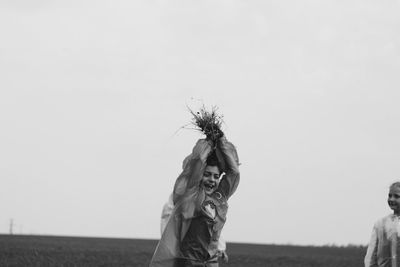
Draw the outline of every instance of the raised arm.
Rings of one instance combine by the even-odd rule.
[[[217,155],[223,166],[222,166],[226,174],[222,179],[220,183],[219,188],[225,195],[228,198],[235,192],[239,183],[240,179],[239,164],[239,160],[237,152],[235,146],[231,143],[223,136],[218,141],[216,148]]]
[[[184,161],[183,168],[182,172],[177,179],[174,186],[173,197],[173,201],[175,205],[179,202],[181,202],[185,199],[193,197],[198,191],[203,172],[205,168],[206,164],[206,160],[208,156],[212,150],[212,142],[205,139],[199,139],[192,151],[192,154],[187,157]]]

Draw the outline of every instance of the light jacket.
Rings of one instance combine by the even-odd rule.
[[[364,261],[365,267],[400,267],[400,263],[399,259],[400,255],[399,251],[400,245],[400,221],[398,216],[392,214],[382,218],[375,223],[373,229],[367,251]]]
[[[150,267],[174,267],[176,259],[181,257],[180,248],[181,242],[190,226],[191,220],[194,217],[196,209],[201,206],[206,197],[205,193],[200,184],[206,165],[206,161],[213,148],[211,142],[202,138],[197,142],[190,155],[185,159],[182,173],[179,175],[175,183],[173,194],[174,207],[170,217],[152,258]],[[227,141],[225,137],[221,137],[216,147],[217,156],[222,166],[223,171],[227,173],[220,182],[218,189],[223,192],[227,199],[236,191],[240,178],[239,167],[239,161],[236,149],[233,144]]]

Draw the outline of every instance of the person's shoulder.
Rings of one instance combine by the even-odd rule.
[[[393,219],[394,214],[393,216],[393,214],[389,214],[385,216],[380,218],[375,222],[375,226],[381,225],[388,221],[394,220]]]
[[[227,204],[227,201],[228,199],[225,194],[222,190],[218,190],[213,193],[212,197],[220,203],[223,204]]]
[[[222,189],[221,191],[219,187],[214,193],[213,195],[218,199],[226,199],[226,195],[225,194]]]

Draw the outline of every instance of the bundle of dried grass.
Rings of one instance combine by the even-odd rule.
[[[217,114],[217,109],[214,105],[210,112],[203,106],[199,111],[195,112],[190,109],[189,110],[193,116],[192,123],[198,130],[205,134],[207,139],[214,141],[214,142],[224,135],[223,131],[221,129],[223,121],[223,116]]]

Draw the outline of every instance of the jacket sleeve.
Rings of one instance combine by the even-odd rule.
[[[173,193],[173,202],[175,206],[180,206],[182,212],[189,212],[193,209],[188,205],[194,204],[198,201],[199,189],[200,182],[206,165],[206,160],[212,149],[212,145],[210,141],[204,139],[200,139],[196,144],[192,150],[192,154],[185,159],[183,165],[183,171],[178,177],[175,183]]]
[[[223,166],[223,168],[226,173],[222,179],[220,183],[219,188],[225,195],[228,198],[235,192],[239,183],[240,179],[239,164],[239,160],[237,151],[235,147],[232,143],[228,142],[224,136],[219,139],[216,150],[219,159]]]
[[[168,200],[164,205],[162,210],[160,228],[161,232],[161,236],[164,231],[174,208],[172,197],[172,194],[171,194],[168,199]]]
[[[373,228],[373,229],[365,258],[364,259],[364,263],[365,267],[378,267],[377,258],[378,238],[378,226],[376,223]]]

